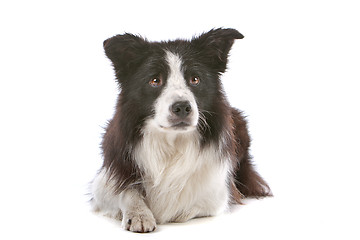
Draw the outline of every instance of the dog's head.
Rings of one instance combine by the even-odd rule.
[[[121,95],[119,103],[123,113],[128,115],[130,119],[140,125],[145,123],[152,127],[161,131],[190,131],[201,128],[209,127],[210,122],[209,118],[215,118],[219,113],[218,103],[224,101],[219,75],[226,70],[227,59],[229,51],[235,39],[244,38],[237,30],[220,28],[212,30],[194,38],[190,41],[180,40],[165,42],[150,42],[143,38],[130,34],[118,35],[104,41],[104,48],[106,54],[113,64],[118,82],[121,88]]]

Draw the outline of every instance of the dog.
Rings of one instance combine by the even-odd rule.
[[[232,204],[240,203],[243,197],[263,197],[272,195],[269,186],[254,169],[249,153],[250,139],[247,128],[247,123],[241,111],[230,106],[226,98],[220,79],[226,69],[229,52],[235,39],[242,39],[243,35],[234,29],[217,28],[209,31],[189,40],[178,40],[163,42],[151,42],[139,36],[127,33],[109,38],[103,44],[106,56],[111,60],[115,71],[116,78],[121,90],[118,98],[114,116],[109,122],[102,140],[103,164],[92,183],[92,203],[94,210],[122,221],[122,228],[135,232],[150,232],[155,230],[157,225],[169,222],[183,222],[193,218],[211,216],[224,212]]]

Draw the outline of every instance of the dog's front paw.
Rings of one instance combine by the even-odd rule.
[[[127,212],[123,218],[122,223],[124,229],[134,232],[143,233],[151,232],[155,230],[156,228],[156,221],[153,215],[150,211],[145,211],[147,212],[139,212],[141,213],[135,212]]]

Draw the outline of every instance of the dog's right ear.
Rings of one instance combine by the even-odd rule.
[[[198,37],[193,39],[191,43],[199,52],[202,57],[204,62],[206,63],[213,69],[220,73],[224,73],[225,72],[228,59],[228,55],[231,48],[233,44],[235,39],[241,39],[245,37],[241,33],[234,29],[228,28],[230,29],[219,28],[217,29],[213,29],[208,32],[203,34]]]
[[[106,56],[111,60],[115,69],[116,75],[119,81],[121,81],[121,78],[126,76],[128,73],[132,71],[134,67],[139,65],[144,58],[145,53],[148,47],[148,42],[144,39],[138,36],[126,33],[122,35],[117,35],[108,39],[103,42],[103,46],[105,51]]]

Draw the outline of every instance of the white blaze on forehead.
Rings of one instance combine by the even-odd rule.
[[[164,90],[164,94],[170,95],[173,101],[171,102],[173,103],[177,101],[188,101],[192,104],[191,105],[195,104],[196,106],[195,98],[193,94],[189,88],[186,83],[186,79],[184,79],[184,74],[182,70],[182,65],[183,63],[181,58],[177,55],[171,52],[167,51],[166,54],[166,59],[168,63],[169,67],[169,72],[167,80],[166,87]]]
[[[168,63],[170,72],[168,77],[167,88],[173,88],[173,90],[185,90],[187,87],[184,78],[182,70],[182,61],[180,57],[171,52],[167,51],[166,54],[166,59]]]
[[[191,118],[191,124],[193,127],[197,125],[199,116],[196,101],[194,95],[187,85],[182,68],[183,63],[181,58],[177,55],[167,50],[165,57],[169,67],[169,71],[164,88],[162,92],[155,103],[154,110],[155,108],[155,115],[153,123],[155,123],[155,125],[167,128],[171,127],[172,125],[169,121],[169,117],[172,113],[170,111],[171,106],[175,103],[179,101],[187,101],[190,103],[192,111]]]

